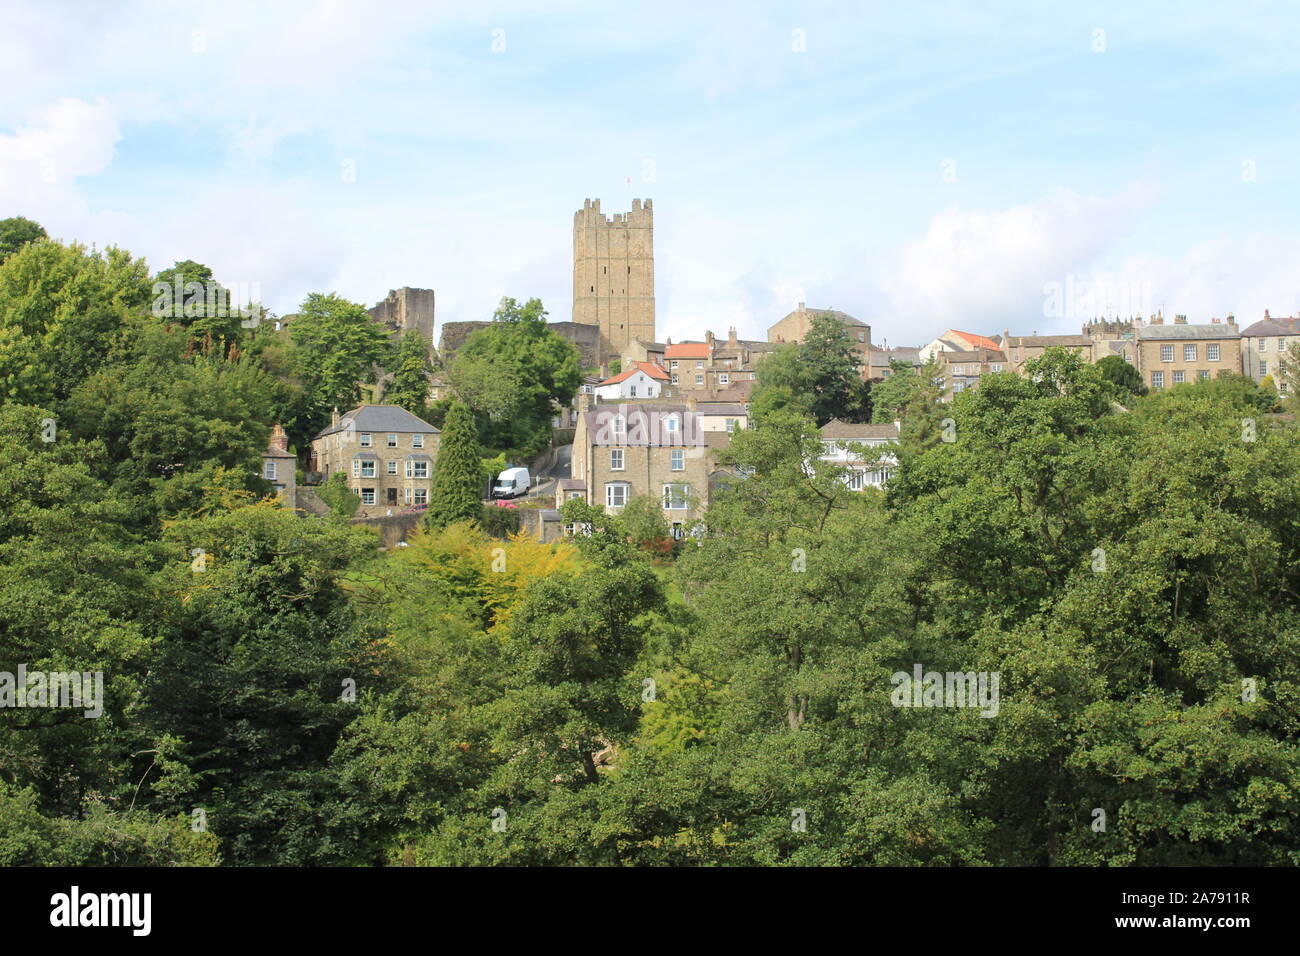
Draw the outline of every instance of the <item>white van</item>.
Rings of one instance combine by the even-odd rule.
[[[492,498],[513,498],[527,493],[531,487],[531,478],[528,469],[524,467],[514,467],[502,471],[492,489]]]

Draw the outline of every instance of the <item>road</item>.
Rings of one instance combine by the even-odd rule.
[[[542,497],[554,499],[557,479],[571,477],[571,459],[573,446],[571,444],[557,447],[554,464],[542,473],[534,477],[535,483],[527,497],[533,498]]]

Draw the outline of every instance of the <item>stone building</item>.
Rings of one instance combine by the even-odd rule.
[[[547,323],[547,327],[563,338],[573,343],[580,353],[580,367],[584,369],[597,369],[603,365],[599,328],[592,326],[560,321]],[[445,365],[450,363],[457,351],[474,332],[491,325],[491,321],[444,322],[439,338],[438,351],[441,362]]]
[[[599,199],[587,199],[574,216],[573,296],[572,305],[572,322],[599,328],[602,365],[621,356],[625,347],[634,340],[655,341],[655,310],[652,200],[633,199],[630,212],[608,218],[601,212]]]
[[[1188,324],[1184,315],[1176,316],[1172,324],[1165,324],[1163,316],[1158,315],[1135,331],[1136,364],[1144,383],[1155,391],[1181,383],[1220,377],[1225,374],[1242,372],[1241,335],[1234,323],[1214,321],[1208,324]]]
[[[934,352],[934,361],[938,370],[938,378],[946,398],[964,391],[976,389],[983,376],[1008,370],[1005,354],[1001,350],[981,347],[964,350],[945,349]]]
[[[1244,328],[1240,331],[1244,373],[1259,383],[1267,376],[1271,376],[1280,393],[1286,395],[1287,384],[1280,374],[1280,366],[1287,361],[1287,348],[1294,343],[1300,343],[1300,317],[1271,317],[1269,311],[1265,310],[1263,319]],[[1228,322],[1234,322],[1232,314],[1227,317]]]
[[[385,513],[387,509],[423,507],[428,505],[431,477],[436,459],[440,434],[438,429],[402,408],[394,405],[363,405],[340,416],[336,408],[330,425],[312,439],[312,470],[320,472],[326,482],[335,474],[345,474],[350,489],[362,497],[357,516],[367,517]]]
[[[820,428],[823,448],[820,460],[845,468],[843,481],[850,490],[861,491],[868,487],[881,488],[895,473],[898,462],[893,452],[873,452],[872,449],[898,444],[901,423],[883,424],[855,424],[833,419]]]
[[[707,508],[715,451],[729,444],[730,434],[725,431],[704,431],[697,412],[684,403],[637,403],[592,403],[581,409],[572,452],[571,475],[561,491],[567,498],[577,496],[609,513],[618,513],[631,497],[648,495],[660,502],[674,537],[684,537]]]
[[[1091,336],[1087,334],[1042,335],[1012,336],[1005,328],[1001,341],[1008,369],[1021,375],[1026,363],[1042,356],[1045,350],[1050,347],[1063,347],[1082,355],[1084,361],[1091,363],[1097,360],[1101,356],[1094,357],[1094,342]]]
[[[389,291],[386,298],[368,310],[369,314],[374,321],[383,325],[391,334],[399,335],[415,328],[420,331],[428,347],[432,349],[435,320],[435,290],[406,287]]]
[[[665,347],[663,360],[670,377],[670,384],[679,391],[675,393],[684,396],[694,392],[725,390],[739,387],[756,380],[756,365],[777,346],[773,343],[744,340],[738,340],[735,327],[728,329],[728,338],[724,341],[716,339],[711,331],[705,332],[705,342],[668,343]]]
[[[296,456],[288,450],[288,438],[280,423],[275,423],[266,450],[262,456],[262,477],[273,485],[276,493],[281,499],[281,506],[293,510],[296,506]]]
[[[853,348],[860,356],[863,365],[868,364],[871,338],[869,325],[841,311],[830,309],[810,309],[801,301],[795,310],[785,316],[768,329],[768,342],[775,344],[803,342],[811,328],[814,317],[821,315],[832,317],[845,326]]]

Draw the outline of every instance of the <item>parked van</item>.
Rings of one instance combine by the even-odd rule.
[[[500,473],[491,493],[493,498],[513,498],[527,493],[531,487],[531,478],[528,469],[524,467],[516,467],[507,469]]]

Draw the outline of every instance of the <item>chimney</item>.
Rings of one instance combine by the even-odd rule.
[[[714,341],[714,334],[710,331],[706,331],[705,342],[712,348]]]
[[[340,419],[338,407],[336,406],[332,409],[331,423],[331,427],[337,427]]]
[[[1231,312],[1227,314],[1226,320],[1226,324],[1231,326],[1235,326],[1235,315]]]
[[[274,424],[270,438],[268,448],[275,451],[287,453],[287,448],[288,442],[287,435],[278,422]]]
[[[1174,324],[1180,325],[1184,325],[1188,324],[1187,317],[1185,314],[1176,314],[1174,318]]]
[[[1216,317],[1212,317],[1211,320],[1211,324],[1215,325],[1220,324],[1220,319]]]
[[[732,348],[738,347],[738,339],[736,327],[729,327],[728,334],[727,345]]]
[[[801,313],[805,311],[805,302],[801,301],[798,303],[798,307],[797,311]]]

